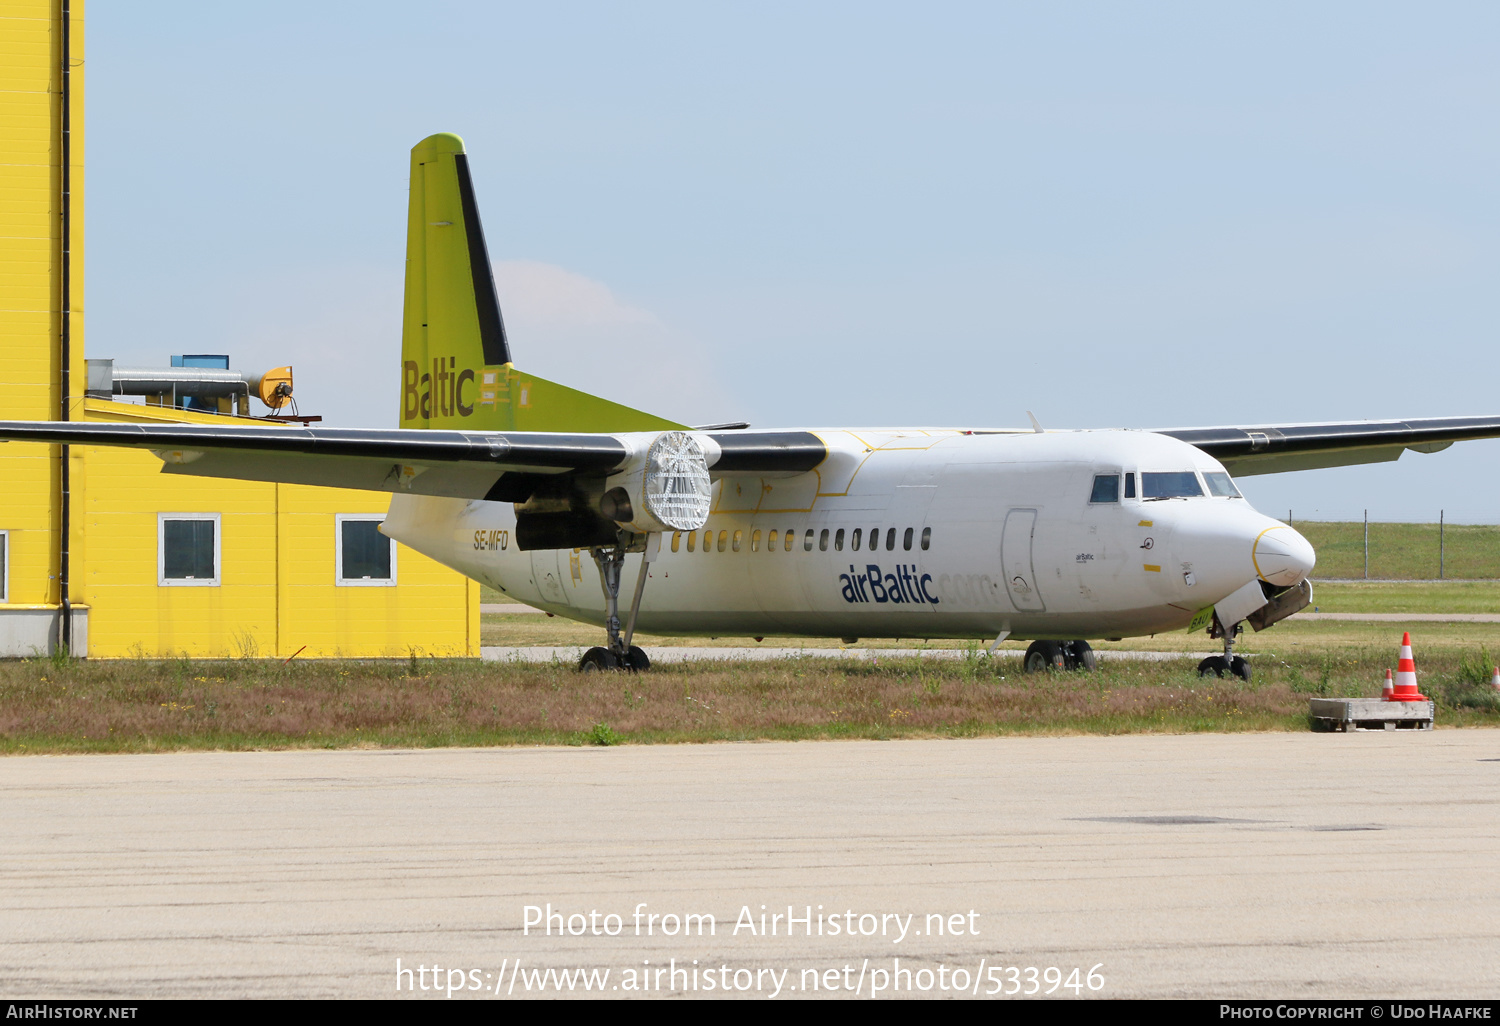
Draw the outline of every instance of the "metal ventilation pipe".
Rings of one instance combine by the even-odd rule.
[[[286,404],[292,396],[292,367],[275,368],[257,376],[233,370],[195,367],[135,368],[116,367],[113,360],[88,360],[88,392],[90,396],[106,397],[114,395],[190,397],[230,399],[255,395],[269,408],[276,409]]]

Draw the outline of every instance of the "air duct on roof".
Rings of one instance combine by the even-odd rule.
[[[162,405],[179,405],[178,400],[192,397],[230,401],[240,399],[241,414],[248,413],[248,398],[253,395],[271,409],[279,409],[292,398],[292,370],[290,366],[271,369],[258,377],[227,369],[196,367],[136,368],[115,367],[113,359],[87,360],[88,381],[87,396],[100,398],[124,395],[157,398]]]

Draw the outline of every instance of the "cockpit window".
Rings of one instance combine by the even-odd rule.
[[[1242,497],[1228,474],[1221,472],[1208,472],[1203,475],[1211,496],[1238,498]]]
[[[1143,498],[1147,500],[1203,496],[1203,491],[1196,474],[1190,470],[1180,472],[1147,472],[1142,474]]]
[[[1113,503],[1119,501],[1119,475],[1097,475],[1094,479],[1091,497],[1089,501],[1093,503]]]

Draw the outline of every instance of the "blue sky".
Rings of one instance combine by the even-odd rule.
[[[88,7],[88,345],[92,356],[161,364],[176,351],[229,352],[242,368],[294,363],[302,407],[345,426],[394,423],[408,149],[435,130],[464,135],[518,364],[549,377],[694,423],[745,418],[759,425],[1024,425],[1031,409],[1047,427],[1156,427],[1500,412],[1493,385],[1500,271],[1500,135],[1493,130],[1500,93],[1500,8],[1478,4],[860,4],[140,3]],[[1266,512],[1352,517],[1500,519],[1500,440],[1385,465],[1245,479],[1245,493]]]

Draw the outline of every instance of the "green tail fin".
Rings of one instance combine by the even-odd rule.
[[[674,429],[681,425],[514,369],[461,138],[447,133],[430,136],[412,149],[402,352],[401,428],[599,432]]]

